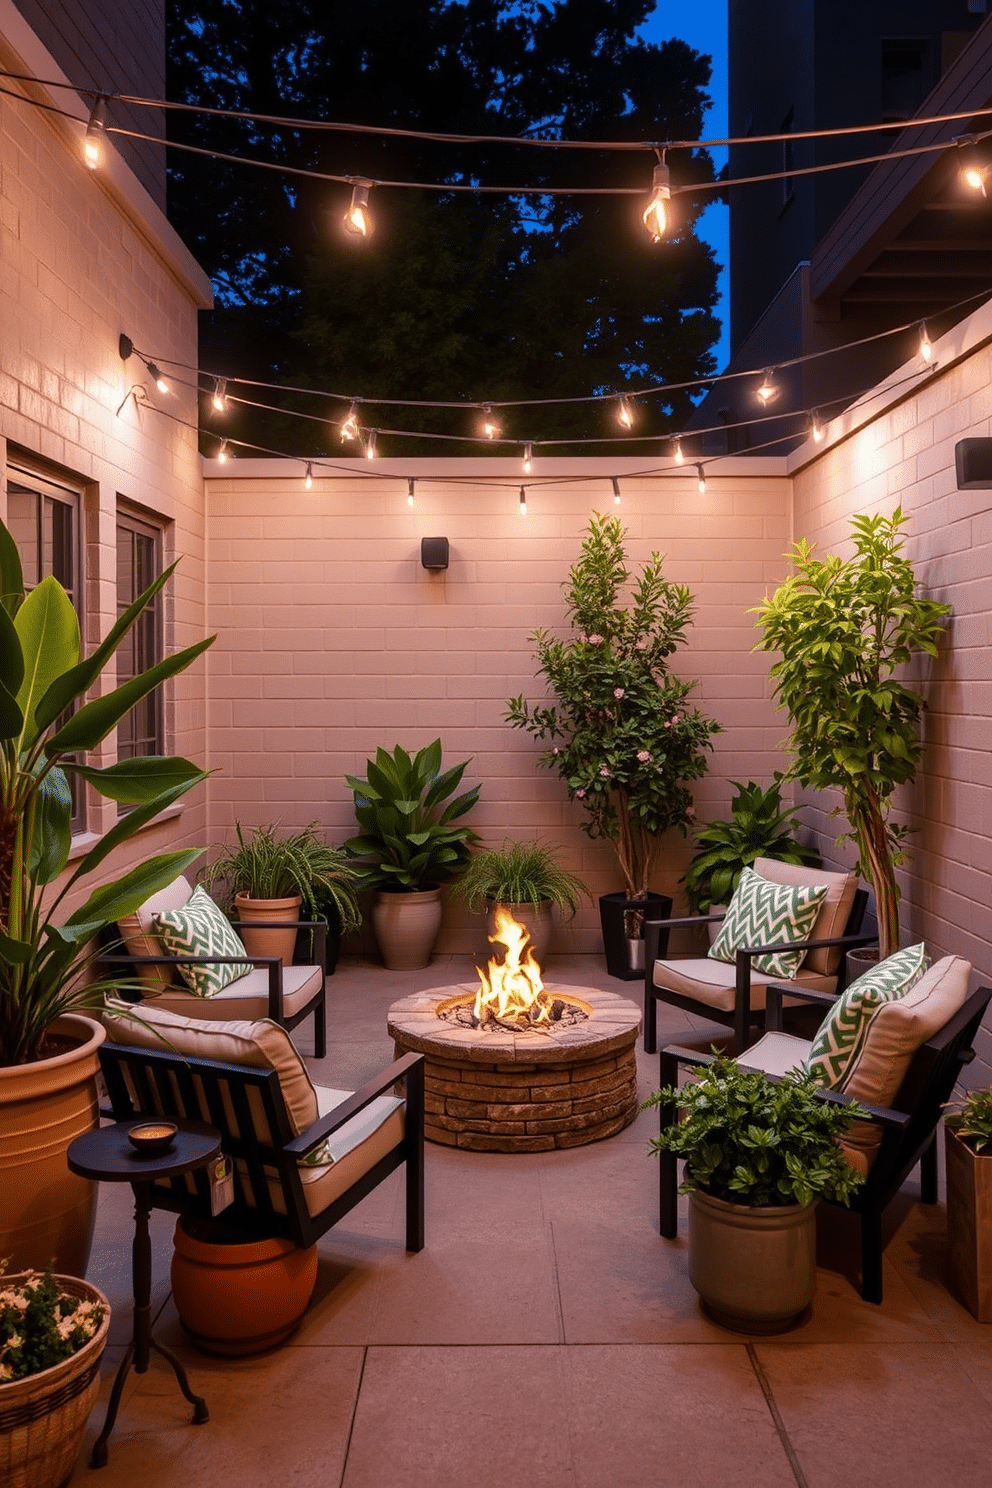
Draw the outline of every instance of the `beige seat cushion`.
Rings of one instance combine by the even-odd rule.
[[[153,1005],[157,1008],[194,1019],[217,1020],[221,1018],[236,1020],[252,1020],[268,1018],[268,969],[256,967],[208,999],[197,996],[185,986],[171,985],[147,998],[142,1007]],[[322,979],[320,968],[316,966],[284,966],[282,972],[284,1015],[292,1016],[304,1008],[321,989]]]
[[[729,964],[709,958],[690,958],[682,960],[656,961],[653,974],[653,984],[723,1012],[733,1012],[736,996],[735,967]],[[765,1005],[765,987],[772,983],[783,986],[793,985],[832,994],[836,988],[836,977],[825,976],[801,969],[796,977],[788,980],[751,971],[751,1008],[763,1009]],[[794,1000],[785,997],[786,1006]]]
[[[129,953],[136,956],[158,956],[162,954],[162,945],[153,931],[152,918],[156,913],[184,909],[194,890],[186,877],[180,876],[165,888],[154,894],[135,911],[117,922],[121,937]],[[166,988],[179,981],[174,969],[164,966],[147,966],[134,969],[128,980],[138,980],[151,991]]]
[[[830,939],[843,934],[852,908],[856,890],[856,876],[851,873],[830,872],[760,857],[753,864],[754,871],[771,882],[795,887],[814,884],[827,886],[827,893],[808,939]],[[825,948],[807,953],[800,970],[835,977],[839,968],[842,950],[838,948]]]
[[[311,1216],[319,1214],[402,1141],[405,1129],[405,1101],[383,1095],[372,1102],[331,1136],[326,1145],[332,1163],[300,1169],[307,1209]],[[319,1116],[329,1115],[352,1092],[316,1087]]]

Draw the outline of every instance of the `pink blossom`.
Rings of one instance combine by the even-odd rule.
[[[679,724],[682,720],[682,715],[678,713],[672,716],[671,723],[672,725]]]
[[[646,750],[642,750],[637,753],[637,760],[642,763],[648,763],[651,759],[651,754]]]
[[[601,777],[608,778],[610,773],[608,767],[602,766],[599,771],[599,774]]]
[[[581,799],[585,797],[586,793],[585,789],[580,788],[576,790],[575,794],[577,798]]]
[[[649,642],[646,638],[642,637],[635,642],[634,650],[641,651],[649,648]]]
[[[691,806],[686,808],[686,817],[690,820],[694,820],[697,814],[695,808]]]
[[[587,637],[588,644],[593,645],[601,645],[604,641],[604,636],[597,634],[592,634]]]
[[[558,756],[560,753],[560,749],[558,746],[554,746],[552,750],[553,756]]]
[[[613,692],[613,696],[617,699],[622,699],[625,695],[625,689],[621,687],[616,687]]]

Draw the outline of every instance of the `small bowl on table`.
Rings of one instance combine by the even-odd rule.
[[[138,1153],[144,1155],[160,1155],[168,1150],[173,1144],[178,1128],[175,1123],[161,1120],[143,1122],[130,1128],[127,1135],[129,1140]]]

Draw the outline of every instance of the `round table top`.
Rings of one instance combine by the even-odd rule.
[[[213,1127],[184,1122],[167,1150],[151,1154],[141,1153],[129,1140],[128,1131],[133,1127],[149,1124],[151,1118],[146,1117],[100,1127],[76,1137],[68,1148],[67,1159],[70,1170],[81,1176],[104,1181],[142,1182],[177,1175],[203,1165],[219,1154],[221,1147],[220,1135]]]

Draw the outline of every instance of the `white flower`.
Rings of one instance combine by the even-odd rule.
[[[651,759],[651,754],[646,750],[642,750],[637,753],[637,760],[641,763],[648,763]]]
[[[603,644],[604,640],[604,636],[597,634],[592,634],[587,637],[588,644],[596,646]]]
[[[601,777],[608,778],[610,773],[608,767],[602,766],[599,770],[599,774]]]
[[[614,688],[613,695],[615,699],[622,699],[625,695],[625,689],[621,687]]]

